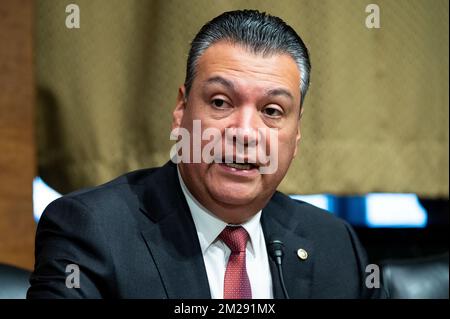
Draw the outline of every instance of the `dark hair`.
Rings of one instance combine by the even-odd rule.
[[[280,18],[255,10],[237,10],[223,13],[207,23],[203,26],[192,41],[188,57],[185,83],[186,91],[186,95],[188,95],[192,85],[196,73],[196,69],[198,61],[207,48],[219,41],[223,40],[242,45],[247,49],[256,54],[260,53],[264,55],[281,54],[285,53],[290,55],[296,63],[300,72],[300,78],[301,104],[302,106],[309,84],[310,70],[311,68],[308,51],[300,36],[288,25]]]

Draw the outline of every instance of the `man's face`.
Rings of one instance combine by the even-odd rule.
[[[276,142],[278,146],[278,157],[277,168],[273,174],[262,174],[257,164],[250,169],[241,169],[221,163],[180,163],[179,168],[184,181],[190,191],[200,203],[220,218],[231,223],[240,223],[248,219],[264,207],[285,175],[296,152],[300,134],[299,120],[300,104],[300,73],[294,60],[287,54],[276,54],[269,56],[255,55],[241,46],[222,41],[209,47],[199,59],[195,76],[188,98],[184,86],[180,88],[176,107],[174,111],[172,128],[185,128],[193,135],[193,120],[200,120],[202,132],[210,127],[221,131],[221,150],[226,143],[234,144],[233,153],[237,156],[236,140],[225,134],[226,130],[239,128],[248,133],[273,129],[277,131],[277,140],[270,139],[268,133],[265,140],[260,140],[252,144],[267,145],[267,154],[273,150]],[[211,141],[201,141],[202,148]],[[241,143],[245,149],[252,143]]]

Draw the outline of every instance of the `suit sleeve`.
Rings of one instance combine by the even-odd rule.
[[[378,269],[378,274],[373,273],[373,267],[366,268],[369,264],[366,252],[353,229],[348,223],[345,223],[348,232],[353,246],[355,255],[358,265],[360,275],[361,283],[361,292],[360,297],[363,299],[385,299],[389,297],[381,282],[381,269],[377,265],[373,265]],[[372,278],[368,278],[369,275],[374,275],[375,277],[373,279],[378,281],[379,285],[378,289],[375,287],[369,288],[373,285],[367,285],[366,280],[371,281]]]
[[[95,217],[83,203],[76,199],[64,197],[51,203],[46,209],[41,218],[37,229],[35,245],[35,267],[30,279],[31,286],[26,294],[28,299],[45,298],[101,298],[108,297],[105,291],[111,291],[111,279],[113,265],[107,243],[98,221],[95,221]]]

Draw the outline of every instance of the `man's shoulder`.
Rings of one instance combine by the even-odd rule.
[[[289,220],[296,220],[306,229],[331,229],[329,228],[346,230],[348,225],[347,222],[333,214],[333,213],[323,209],[301,200],[293,198],[287,195],[277,191],[273,196],[270,202],[281,208],[277,213],[281,215],[280,217]]]
[[[129,172],[103,184],[93,187],[78,190],[65,195],[49,204],[43,214],[51,214],[55,212],[61,216],[70,212],[72,215],[76,210],[79,214],[83,212],[93,218],[107,220],[121,216],[126,218],[130,211],[135,211],[139,210],[140,202],[146,187],[151,184],[154,176],[161,168],[157,167],[155,168],[147,168]]]
[[[132,171],[119,176],[112,180],[100,185],[94,187],[86,188],[75,191],[63,196],[63,198],[76,200],[88,205],[111,204],[117,203],[117,202],[129,200],[136,195],[137,192],[147,184],[151,183],[152,177],[161,167],[156,167],[154,168],[149,168]]]

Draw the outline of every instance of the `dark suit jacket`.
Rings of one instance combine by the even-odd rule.
[[[179,183],[175,164],[170,162],[161,168],[147,169],[130,173],[99,187],[70,194],[51,203],[41,217],[36,234],[35,269],[30,279],[31,286],[27,293],[28,298],[193,298],[210,298],[209,284],[194,223]],[[261,220],[263,231],[266,239],[275,238],[284,242],[283,272],[287,290],[291,298],[356,298],[377,297],[381,289],[366,289],[364,284],[366,259],[363,249],[349,225],[332,215],[306,203],[295,201],[277,191],[263,210]],[[67,288],[65,282],[73,270],[65,271],[68,264],[78,264],[80,272],[80,288]],[[275,298],[284,298],[275,264],[270,260]],[[308,252],[307,260],[302,260],[296,255],[300,247]]]

